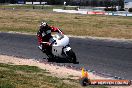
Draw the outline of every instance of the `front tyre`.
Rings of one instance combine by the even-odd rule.
[[[68,51],[66,51],[67,57],[67,58],[70,62],[75,63],[77,62],[75,53],[72,51],[72,49]]]

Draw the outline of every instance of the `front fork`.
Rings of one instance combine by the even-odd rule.
[[[66,56],[67,56],[67,53],[65,53],[71,50],[71,48],[68,44],[67,46],[63,48],[63,51]]]

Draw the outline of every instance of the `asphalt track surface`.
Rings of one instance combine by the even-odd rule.
[[[124,42],[103,40],[87,39],[89,38],[84,39],[80,38],[76,38],[70,37],[70,43],[73,50],[75,52],[79,62],[79,64],[74,65],[74,64],[66,62],[63,62],[63,60],[59,62],[58,63],[57,59],[55,63],[64,64],[66,63],[72,65],[79,67],[84,67],[87,69],[93,70],[100,73],[110,74],[110,75],[132,80],[132,42]],[[0,54],[4,54],[14,56],[26,58],[41,59],[46,58],[46,55],[41,52],[37,47],[37,39],[35,35],[14,34],[6,33],[0,33]]]

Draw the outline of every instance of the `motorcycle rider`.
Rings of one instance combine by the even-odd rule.
[[[46,23],[48,22],[43,22],[45,21],[41,22],[40,28],[39,29],[37,33],[38,41],[39,46],[37,47],[41,48],[39,49],[43,51],[41,52],[44,52],[45,54],[45,52],[50,55],[51,55],[51,58],[53,56],[51,51],[52,49],[51,45],[53,44],[49,42],[49,39],[52,38],[51,32],[57,32],[63,34],[60,29],[52,26],[50,26]],[[43,42],[48,42],[45,44],[41,43]]]

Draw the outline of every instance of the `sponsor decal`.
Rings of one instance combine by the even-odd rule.
[[[131,81],[130,80],[126,80],[122,79],[121,80],[117,79],[90,79],[87,71],[84,70],[84,68],[82,68],[82,76],[80,78],[80,83],[82,86],[93,85],[110,85],[115,86],[113,85],[119,86],[117,85],[122,86],[120,85],[124,86],[127,85],[125,86],[130,86],[131,85]]]

